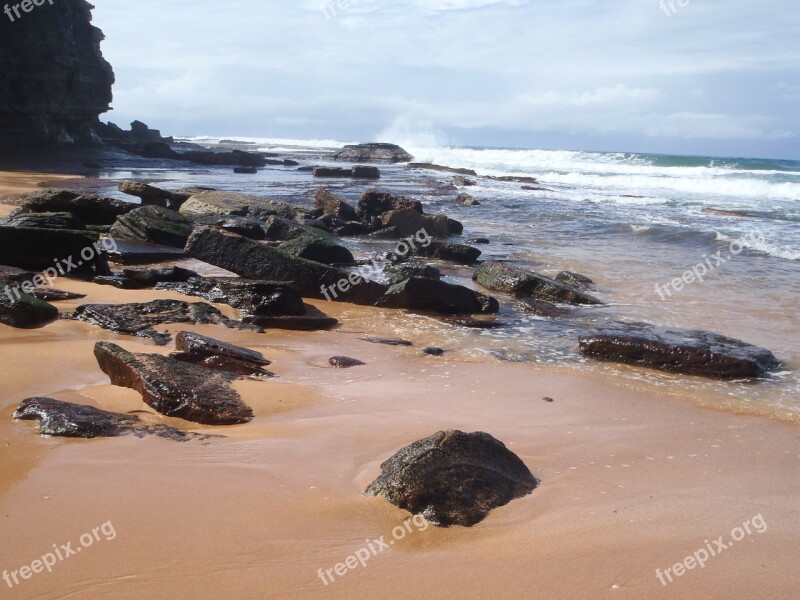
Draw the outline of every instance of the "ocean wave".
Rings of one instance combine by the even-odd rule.
[[[733,236],[720,232],[716,232],[716,240],[728,244],[735,242],[742,247],[752,251],[774,257],[792,261],[800,260],[800,250],[783,245],[775,244],[767,240],[762,236]]]

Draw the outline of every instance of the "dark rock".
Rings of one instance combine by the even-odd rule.
[[[236,167],[232,170],[236,174],[258,174],[258,168],[253,166],[249,166],[247,167]]]
[[[106,242],[101,240],[96,233],[85,231],[59,230],[27,228],[0,226],[0,263],[27,269],[56,271],[55,276],[62,275],[55,267],[60,266],[65,273],[69,271],[73,274],[86,274],[93,270],[103,275],[110,272],[107,265],[105,252]],[[80,256],[84,250],[87,257],[91,251],[91,258],[87,259]]]
[[[501,328],[505,326],[504,322],[493,319],[483,319],[466,316],[454,316],[440,319],[441,321],[450,325],[462,327],[469,329],[488,330]]]
[[[422,203],[413,199],[401,196],[397,196],[388,192],[381,192],[377,190],[367,190],[361,195],[358,205],[359,210],[366,220],[375,217],[379,217],[386,212],[407,209],[412,209],[421,215],[423,212]]]
[[[503,182],[509,182],[535,185],[539,183],[537,179],[532,177],[520,176],[487,176],[486,178],[491,180]]]
[[[89,439],[107,437],[116,437],[132,434],[140,438],[149,435],[153,435],[178,442],[224,437],[220,436],[191,433],[161,424],[150,425],[133,415],[108,412],[94,407],[64,402],[48,398],[28,398],[21,403],[14,414],[14,418],[20,420],[38,420],[38,434],[61,437]]]
[[[372,305],[385,293],[386,286],[360,278],[356,275],[327,265],[289,256],[277,250],[237,235],[208,228],[198,228],[191,236],[186,248],[188,254],[198,259],[231,271],[243,277],[276,281],[295,282],[302,295],[306,297]],[[322,290],[336,288],[327,299]]]
[[[179,212],[183,215],[189,217],[194,217],[212,215],[224,215],[248,217],[263,219],[273,215],[285,218],[292,219],[303,214],[303,210],[285,203],[260,197],[232,192],[209,190],[204,190],[191,196],[181,207]]]
[[[12,287],[0,290],[0,323],[16,328],[31,328],[40,327],[57,319],[59,315],[58,309],[47,302]]]
[[[493,291],[511,294],[520,297],[530,296],[534,299],[573,304],[599,305],[601,301],[577,289],[555,280],[536,273],[530,272],[496,261],[490,261],[481,265],[473,277],[475,281],[484,287]]]
[[[389,164],[412,161],[413,157],[400,147],[394,144],[378,143],[367,143],[369,144],[348,145],[333,155],[333,160],[356,163],[380,163]]]
[[[443,349],[436,347],[427,347],[422,349],[421,354],[429,356],[440,357],[444,355],[445,351]]]
[[[81,299],[86,297],[86,295],[78,293],[69,292],[48,288],[37,288],[29,295],[31,295],[40,300],[48,302],[69,301],[67,300]]]
[[[28,195],[21,204],[22,212],[37,213],[69,213],[87,225],[111,225],[121,216],[137,208],[138,205],[118,200],[102,197],[97,195],[62,189],[45,189]]]
[[[271,364],[261,353],[198,334],[184,331],[179,333],[176,337],[176,352],[172,352],[169,356],[178,360],[202,366],[213,370],[256,379],[274,377],[274,374],[262,368]]]
[[[418,441],[402,449],[381,465],[382,473],[364,492],[370,496],[384,496],[393,504],[414,514],[421,514],[431,523],[445,527],[453,525],[472,526],[483,520],[491,510],[532,493],[538,483],[524,463],[501,442],[487,433],[480,432],[468,434],[460,431],[444,431]]]
[[[463,224],[458,221],[454,220],[455,219],[448,218],[448,223],[449,231],[451,235],[462,235],[464,228]]]
[[[128,265],[134,265],[149,264],[179,260],[184,257],[184,253],[183,248],[179,248],[150,243],[138,240],[121,240],[115,240],[115,247],[108,251],[109,261],[119,264]]]
[[[229,425],[245,423],[253,420],[253,411],[230,386],[231,376],[200,366],[155,354],[134,354],[112,343],[100,342],[95,345],[95,356],[102,371],[108,375],[112,384],[133,389],[141,394],[144,402],[162,414],[208,425]]]
[[[194,277],[185,282],[167,283],[158,283],[157,290],[168,290],[187,295],[201,297],[211,302],[226,304],[241,310],[250,315],[273,316],[299,316],[307,313],[302,299],[296,288],[291,283],[268,281],[256,281],[239,278],[214,278]]]
[[[380,171],[377,167],[371,166],[353,166],[351,176],[355,179],[361,179],[378,180],[381,176]]]
[[[164,138],[159,130],[152,129],[146,124],[135,119],[130,125],[130,137],[138,141],[145,142],[174,142],[173,138]]]
[[[452,182],[454,186],[461,187],[468,187],[475,186],[476,182],[462,175],[458,175],[452,178]]]
[[[400,346],[409,347],[414,345],[412,342],[396,338],[385,338],[368,337],[359,339],[370,343],[377,344],[393,346]]]
[[[351,252],[346,248],[326,239],[307,237],[298,237],[285,242],[278,246],[278,250],[290,256],[301,258],[329,265],[336,264],[353,264],[355,260]]]
[[[127,278],[117,275],[110,276],[99,276],[94,278],[92,282],[98,285],[102,285],[114,287],[121,289],[130,290],[142,289],[144,287],[137,282]]]
[[[462,168],[455,168],[429,163],[409,163],[406,168],[413,169],[419,169],[432,170],[453,173],[461,175],[473,176],[477,176],[477,174],[474,170]]]
[[[333,227],[333,231],[336,235],[344,237],[352,237],[368,235],[372,232],[372,228],[365,224],[357,222],[346,222],[348,223],[338,224]],[[398,236],[399,238],[399,231]]]
[[[174,151],[168,143],[164,142],[148,142],[129,149],[134,153],[145,158],[164,159],[183,159],[182,155]]]
[[[448,218],[444,215],[424,215],[411,208],[402,209],[389,211],[381,215],[381,221],[384,227],[395,227],[405,236],[409,236],[414,235],[421,231],[425,231],[429,235],[435,237],[446,237],[450,235],[450,227],[448,222]]]
[[[517,307],[521,310],[540,316],[548,318],[557,318],[568,317],[572,315],[572,311],[543,300],[537,300],[530,298],[523,298],[517,303]]]
[[[342,197],[324,188],[316,191],[313,207],[323,210],[323,216],[336,218],[345,221],[358,221],[358,217],[355,208],[351,205]]]
[[[325,178],[350,178],[352,175],[352,170],[338,167],[315,167],[312,172],[314,177]]]
[[[580,288],[582,288],[595,283],[589,278],[580,274],[567,271],[562,271],[556,276],[555,280]]]
[[[70,213],[63,212],[49,213],[34,213],[22,212],[14,214],[0,223],[13,227],[70,230],[85,230],[86,226],[83,222],[76,218]]]
[[[371,233],[366,236],[368,239],[383,240],[397,240],[403,237],[403,235],[398,228],[394,226],[384,228],[380,229]]]
[[[143,205],[152,205],[177,210],[192,195],[186,193],[172,192],[139,182],[124,181],[120,183],[118,188],[120,192],[139,198]]]
[[[120,217],[112,227],[110,233],[114,239],[128,239],[145,241],[168,246],[183,248],[192,230],[192,222],[177,212],[158,206],[144,206],[134,210],[127,214]]]
[[[480,313],[485,314],[493,314],[499,312],[499,304],[496,300],[462,286],[454,285],[433,279],[415,277],[391,286],[384,297],[377,302],[377,306],[392,308],[402,308],[416,310],[427,310],[447,314],[465,313],[472,314]]]
[[[329,359],[329,363],[332,367],[343,369],[350,368],[358,366],[364,366],[366,363],[356,359],[344,356],[335,356]]]
[[[331,234],[318,228],[307,226],[291,220],[275,216],[271,216],[266,221],[264,228],[266,238],[275,241],[287,241],[303,237],[322,238],[329,239]]]
[[[491,244],[491,240],[487,238],[474,238],[467,240],[467,244],[469,244],[486,245]]]
[[[389,276],[389,281],[391,285],[404,281],[413,277],[425,278],[441,280],[441,272],[434,267],[428,265],[418,264],[409,264],[407,265],[390,265],[385,268],[384,273]]]
[[[709,332],[656,326],[643,323],[613,323],[600,328],[597,332],[580,338],[580,350],[584,355],[603,360],[654,368],[668,372],[724,379],[751,378],[762,377],[781,364],[769,350],[748,344],[742,341]]]
[[[254,240],[263,240],[266,236],[263,222],[253,218],[246,217],[219,215],[207,215],[199,217],[193,217],[191,222],[198,224],[212,226],[241,235]]]
[[[419,246],[414,250],[414,255],[434,259],[453,262],[465,265],[471,265],[475,263],[482,254],[481,250],[473,247],[460,244],[447,243],[436,241],[431,241],[427,247]]]
[[[298,331],[318,331],[331,329],[339,325],[339,321],[335,318],[323,315],[308,315],[304,316],[251,316],[245,317],[245,322],[251,323],[265,329],[274,329]]]
[[[0,24],[0,148],[12,151],[23,147],[38,148],[53,144],[90,144],[97,140],[92,129],[99,115],[109,110],[114,75],[110,64],[104,60],[100,49],[103,33],[92,25],[91,5],[83,0],[61,0],[36,9],[31,3],[23,2],[21,18],[4,15]]]
[[[153,340],[158,345],[167,345],[171,339],[170,334],[156,332],[153,327],[169,323],[215,324],[227,327],[261,332],[261,328],[225,317],[219,310],[205,303],[190,303],[173,300],[157,300],[151,302],[116,305],[96,304],[87,304],[79,306],[74,313],[63,317],[89,323],[118,334],[137,336]]]
[[[186,282],[193,278],[198,276],[196,272],[181,267],[174,266],[170,267],[145,269],[125,269],[121,271],[120,276],[135,282],[143,288],[152,288],[161,283],[169,283]]]
[[[465,193],[460,193],[456,200],[457,204],[465,206],[480,206],[481,204],[479,201],[469,194]]]
[[[268,163],[262,155],[236,150],[225,152],[207,150],[205,151],[191,151],[178,154],[175,158],[182,160],[187,160],[194,163],[212,166],[231,166],[238,165],[244,167],[259,167],[264,166]]]

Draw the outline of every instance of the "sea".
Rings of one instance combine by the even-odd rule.
[[[627,385],[657,386],[665,395],[691,399],[709,407],[775,416],[790,420],[800,420],[800,161],[604,152],[442,146],[410,142],[402,145],[417,161],[476,171],[473,187],[454,189],[451,173],[408,168],[404,165],[381,166],[382,180],[370,183],[335,180],[321,182],[296,166],[268,166],[255,175],[234,175],[230,168],[198,166],[110,170],[102,174],[109,181],[106,193],[120,197],[111,182],[126,178],[148,179],[170,189],[199,184],[311,206],[314,191],[324,184],[354,203],[365,189],[375,186],[423,200],[426,212],[445,214],[464,223],[465,233],[453,242],[486,237],[492,243],[480,246],[485,260],[500,259],[552,277],[564,270],[581,273],[596,282],[590,289],[607,305],[578,309],[566,319],[547,319],[519,310],[511,299],[502,299],[501,328],[480,330],[445,324],[429,316],[400,314],[381,323],[400,336],[412,334],[458,353],[466,360],[488,358],[597,374]],[[588,360],[578,353],[578,337],[609,321],[634,321],[713,331],[771,349],[784,365],[766,380],[722,382]],[[332,140],[297,140],[243,137],[223,138],[203,136],[182,140],[211,147],[231,145],[291,157],[302,165],[330,165],[329,153],[350,142]],[[364,260],[388,248],[391,243],[344,240]],[[472,268],[443,266],[448,281],[471,286]],[[535,185],[493,180],[484,176],[520,176],[537,178]],[[470,207],[458,206],[454,197],[466,191],[482,204]],[[689,271],[703,275],[690,284],[678,281]]]

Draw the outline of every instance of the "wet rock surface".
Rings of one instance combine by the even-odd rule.
[[[531,313],[541,317],[552,318],[563,318],[571,316],[573,314],[570,309],[542,300],[537,300],[530,298],[524,298],[516,303],[516,307],[525,312]]]
[[[290,283],[236,278],[215,278],[193,277],[184,282],[168,283],[159,283],[156,289],[173,291],[187,295],[201,297],[211,302],[225,304],[241,310],[250,315],[273,316],[293,315],[297,316],[307,313],[302,298],[294,285]]]
[[[179,442],[195,440],[201,441],[222,436],[192,433],[161,424],[146,424],[138,416],[109,412],[93,407],[60,401],[49,398],[29,398],[22,402],[14,414],[14,419],[38,421],[38,432],[42,435],[84,439],[122,436],[130,434],[140,437],[152,435]]]
[[[350,250],[327,239],[307,237],[303,236],[285,242],[278,246],[278,250],[288,255],[330,265],[336,264],[347,265],[353,264],[355,260]]]
[[[120,217],[111,228],[110,232],[111,238],[120,239],[139,240],[183,249],[192,231],[192,223],[185,217],[174,211],[158,206],[145,206],[136,209]]]
[[[482,286],[493,291],[511,294],[517,297],[530,297],[534,299],[572,304],[599,305],[601,301],[582,291],[568,285],[542,275],[517,268],[498,261],[490,261],[481,265],[475,274],[473,279]]]
[[[218,215],[206,215],[191,218],[194,224],[212,226],[244,236],[254,240],[263,240],[265,237],[264,223],[255,218],[234,216]]]
[[[0,289],[0,323],[16,328],[34,328],[43,326],[59,318],[59,312],[56,307],[41,299],[24,293],[16,294],[14,290],[10,291],[10,298],[4,289]]]
[[[402,264],[400,265],[389,265],[384,270],[384,274],[389,277],[390,284],[400,283],[413,277],[419,277],[440,280],[442,276],[440,270],[429,265],[415,264]]]
[[[0,224],[7,225],[13,227],[28,228],[51,229],[74,230],[82,230],[86,229],[86,225],[71,213],[65,212],[52,212],[38,213],[21,212],[13,214],[7,219],[0,221]]]
[[[781,364],[772,352],[745,342],[710,332],[657,326],[644,323],[613,323],[601,327],[596,333],[580,337],[580,352],[586,356],[602,360],[654,368],[668,372],[722,379],[752,378],[763,377]]]
[[[118,189],[120,192],[140,199],[142,205],[153,205],[178,211],[179,207],[192,195],[188,193],[174,192],[161,189],[151,185],[140,182],[125,181],[119,184]]]
[[[333,329],[339,325],[339,321],[335,318],[320,313],[316,314],[312,313],[304,316],[251,316],[245,317],[245,321],[258,326],[266,330],[271,329],[276,329],[298,331],[319,331]]]
[[[556,276],[555,280],[580,288],[587,287],[595,283],[588,277],[577,273],[566,271],[562,271]]]
[[[393,504],[414,514],[421,514],[431,523],[444,527],[455,525],[471,527],[486,518],[490,511],[533,492],[538,483],[526,465],[500,441],[486,433],[466,433],[459,431],[443,431],[403,448],[381,465],[382,473],[364,492],[370,496],[383,496]]]
[[[334,367],[339,369],[343,369],[352,368],[358,366],[363,366],[367,364],[357,359],[344,356],[334,356],[329,359],[329,364]]]
[[[191,196],[180,208],[180,214],[189,217],[216,215],[223,215],[249,217],[264,219],[274,215],[291,219],[306,212],[303,210],[285,203],[256,196],[232,192],[211,190],[205,190]]]
[[[384,297],[377,302],[377,307],[400,308],[419,310],[427,310],[447,314],[467,313],[472,314],[491,314],[499,312],[499,303],[494,299],[462,286],[450,284],[435,279],[416,277],[412,277],[390,287]]]
[[[110,274],[103,249],[98,234],[89,231],[25,228],[0,226],[0,263],[25,269],[41,270],[54,268],[58,263],[65,273],[80,274],[95,272],[99,274]],[[82,251],[90,258],[82,258]],[[56,276],[63,274],[56,270]]]
[[[101,369],[109,376],[112,384],[133,389],[141,394],[144,402],[162,414],[208,425],[231,425],[249,422],[253,417],[252,409],[243,402],[239,395],[229,384],[234,377],[201,366],[154,354],[134,354],[112,343],[101,342],[95,345],[95,356]]]
[[[33,193],[27,196],[21,205],[21,212],[36,213],[69,213],[87,225],[112,225],[121,216],[137,208],[138,205],[89,193],[83,193],[71,190],[50,188]]]
[[[363,162],[370,163],[379,163],[388,164],[412,161],[414,157],[400,147],[394,144],[382,143],[366,143],[368,144],[347,145],[332,156],[333,160],[347,162],[359,163]]]
[[[274,374],[262,368],[272,363],[259,352],[198,334],[184,331],[179,333],[176,337],[176,351],[170,354],[171,357],[181,361],[199,365],[217,371],[258,379],[273,377]]]
[[[346,221],[359,221],[358,216],[355,209],[347,200],[325,188],[322,188],[316,192],[313,204],[315,208],[322,210],[323,216],[330,217]]]
[[[172,300],[157,300],[152,302],[115,305],[97,304],[86,304],[77,308],[75,312],[64,317],[85,322],[119,334],[148,338],[158,345],[167,345],[171,339],[171,334],[158,332],[152,328],[158,325],[176,323],[209,324],[222,325],[226,327],[261,332],[259,327],[225,317],[219,310],[205,303],[190,303]]]
[[[419,245],[413,252],[414,255],[438,260],[452,262],[464,265],[471,265],[475,263],[482,254],[482,251],[474,247],[461,244],[447,243],[434,240],[427,247]]]
[[[384,192],[372,189],[364,192],[359,199],[358,206],[359,213],[366,219],[374,217],[379,217],[385,213],[399,210],[412,209],[418,213],[423,214],[422,202],[403,196],[398,196],[389,192]]]
[[[366,338],[360,338],[361,340],[369,343],[393,346],[400,346],[409,347],[414,345],[413,342],[397,338],[364,337]]]

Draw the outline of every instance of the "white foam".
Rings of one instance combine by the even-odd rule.
[[[763,236],[731,236],[721,232],[717,232],[716,239],[723,242],[728,243],[736,242],[739,246],[774,257],[792,261],[796,260],[800,260],[800,250],[792,248],[788,246],[776,244],[768,241]]]

